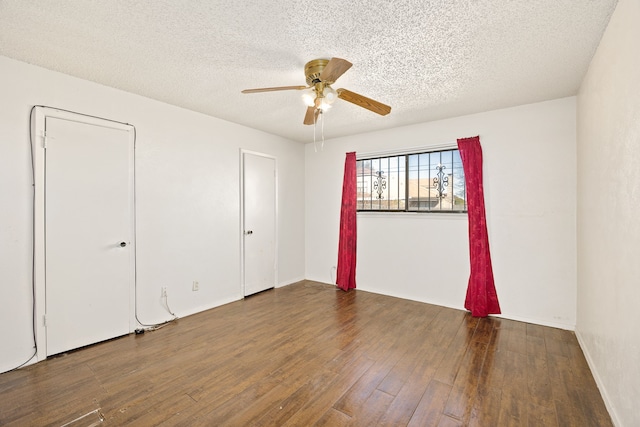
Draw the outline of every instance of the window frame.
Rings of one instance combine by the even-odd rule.
[[[398,150],[391,150],[375,152],[359,153],[355,156],[357,162],[369,160],[375,161],[390,158],[404,156],[404,177],[405,183],[403,203],[404,201],[404,209],[364,209],[356,208],[357,214],[372,215],[380,214],[385,216],[389,214],[399,215],[424,214],[431,216],[443,214],[448,216],[461,214],[465,217],[468,212],[468,208],[466,196],[466,177],[464,178],[464,190],[465,194],[464,203],[464,209],[457,210],[449,209],[422,210],[410,208],[409,191],[409,172],[410,174],[409,160],[410,156],[438,153],[449,151],[459,151],[458,147],[456,143],[451,143],[447,144],[435,145],[425,147],[416,147]],[[453,192],[453,183],[451,183],[451,191]],[[357,206],[361,200],[357,199]],[[371,184],[371,190],[373,190],[373,184]],[[355,186],[358,187],[358,181]],[[391,179],[387,178],[387,182]],[[456,197],[453,193],[452,197]]]

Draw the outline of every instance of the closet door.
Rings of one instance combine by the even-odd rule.
[[[130,129],[121,124],[86,122],[47,116],[45,122],[46,141],[45,156],[45,218],[46,334],[47,356],[129,333],[131,329],[132,297],[134,287],[133,184],[133,140]]]
[[[244,232],[243,238],[244,258],[244,296],[250,295],[274,287],[276,279],[276,163],[274,158],[245,152],[243,156],[243,192]]]

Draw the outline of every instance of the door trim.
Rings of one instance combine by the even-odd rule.
[[[244,149],[240,148],[240,214],[239,223],[240,255],[240,287],[241,297],[245,298],[245,259],[244,228],[245,213],[244,204],[244,155],[249,154],[272,159],[274,160],[275,174],[274,180],[275,190],[275,219],[274,230],[275,234],[274,245],[274,260],[275,266],[274,287],[278,287],[278,265],[279,267],[278,252],[279,243],[278,224],[279,213],[278,204],[279,197],[278,184],[279,177],[278,168],[278,161],[276,157],[268,154]]]
[[[33,213],[33,254],[34,320],[37,350],[36,361],[47,359],[45,318],[46,310],[46,280],[45,213],[46,207],[45,200],[46,154],[45,121],[47,117],[122,130],[127,131],[133,152],[130,158],[129,170],[131,185],[130,205],[132,246],[130,253],[129,331],[133,332],[135,328],[135,257],[136,249],[135,218],[135,129],[133,125],[59,109],[42,106],[34,106],[31,118],[31,143],[34,186]]]

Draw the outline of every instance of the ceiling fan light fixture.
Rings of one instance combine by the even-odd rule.
[[[325,96],[322,92],[318,92],[315,101],[315,108],[321,112],[325,112],[331,108],[330,102],[328,102],[326,97]]]
[[[331,108],[331,104],[324,99],[320,102],[318,108],[321,112],[325,112],[329,110]]]
[[[326,103],[331,104],[338,98],[337,93],[334,89],[329,86],[325,86],[323,93],[324,93],[324,99]]]
[[[307,89],[309,90],[304,90],[302,95],[302,99],[306,106],[311,107],[315,105],[315,94],[313,90],[311,89]]]

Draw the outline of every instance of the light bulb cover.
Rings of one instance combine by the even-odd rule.
[[[329,103],[326,98],[327,97],[323,98],[318,107],[318,109],[324,112],[325,111],[329,110],[331,107],[330,103]]]
[[[324,89],[324,97],[326,102],[330,104],[332,104],[337,98],[337,93],[334,89],[327,85]]]
[[[302,95],[302,99],[306,106],[311,107],[315,105],[315,94],[313,90],[311,89],[307,89],[303,91]]]

